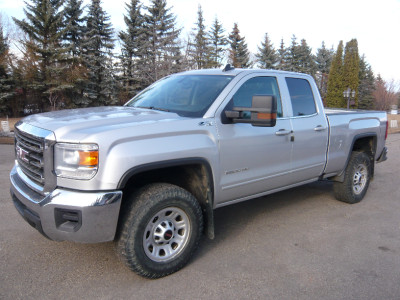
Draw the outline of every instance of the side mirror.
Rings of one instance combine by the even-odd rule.
[[[276,124],[277,108],[277,104],[276,97],[272,95],[255,95],[252,99],[252,105],[250,108],[246,107],[233,107],[232,111],[225,111],[225,116],[229,119],[234,123],[249,123],[254,126],[267,127],[274,127]],[[250,112],[250,118],[244,118],[244,112]]]

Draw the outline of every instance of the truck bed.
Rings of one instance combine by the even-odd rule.
[[[376,141],[377,143],[376,147],[375,160],[378,158],[382,151],[384,146],[386,126],[387,121],[385,112],[379,111],[353,110],[341,109],[326,109],[325,111],[330,128],[329,137],[329,142],[327,156],[327,164],[325,170],[325,175],[334,174],[343,170],[345,166],[354,142],[358,138],[362,137],[364,135],[373,135],[377,137]]]

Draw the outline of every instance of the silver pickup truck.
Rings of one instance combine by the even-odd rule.
[[[88,243],[102,242],[115,240],[117,252],[128,267],[142,276],[153,278],[165,276],[180,269],[186,264],[196,248],[203,232],[210,238],[214,237],[213,209],[320,180],[332,180],[336,198],[344,202],[355,203],[363,199],[374,173],[374,163],[386,160],[387,117],[385,112],[334,110],[325,110],[313,78],[303,74],[266,70],[241,70],[227,67],[223,70],[199,70],[172,75],[160,80],[140,93],[122,107],[100,107],[44,113],[27,117],[16,125],[15,151],[16,161],[10,175],[12,199],[18,211],[26,221],[48,238],[57,241],[67,240]]]

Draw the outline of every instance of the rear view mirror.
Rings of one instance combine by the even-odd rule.
[[[254,126],[270,127],[274,127],[276,124],[277,108],[277,104],[276,97],[272,95],[254,95],[252,99],[252,107],[233,107],[232,111],[225,111],[225,116],[229,119],[234,123],[250,123]],[[250,112],[250,118],[244,118],[244,112]]]

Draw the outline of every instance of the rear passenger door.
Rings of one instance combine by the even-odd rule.
[[[315,90],[315,85],[311,85],[307,78],[303,78],[285,77],[291,102],[292,110],[291,123],[293,132],[292,169],[293,182],[300,182],[318,178],[322,173],[324,169],[326,161],[326,155],[328,140],[328,126],[321,102],[315,100],[319,98],[319,91]]]

